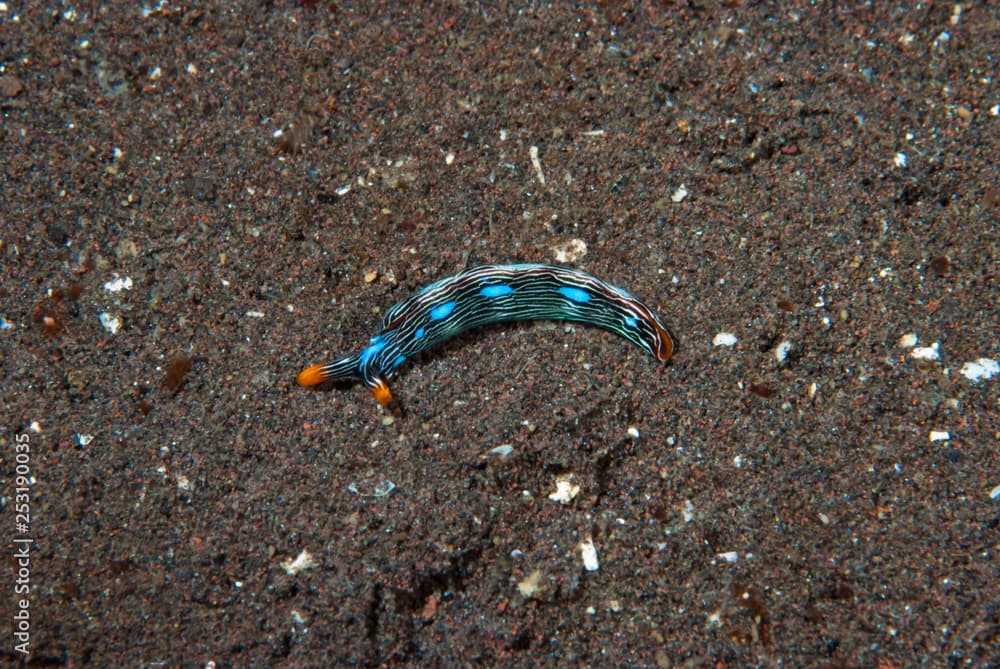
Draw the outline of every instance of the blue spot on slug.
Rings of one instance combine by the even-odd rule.
[[[380,338],[378,337],[372,339],[373,343],[362,352],[360,362],[360,366],[364,366],[386,346],[386,343],[382,341],[375,341]]]
[[[624,319],[625,322],[629,327],[636,328],[638,327],[638,322],[634,317],[630,316],[626,316]]]
[[[495,298],[511,294],[515,292],[515,290],[509,286],[500,284],[501,285],[492,285],[482,288],[479,293],[482,296],[488,298]]]
[[[394,361],[393,360],[392,367],[393,369],[404,363],[406,359],[404,355],[398,355]]]
[[[416,330],[415,330],[413,335],[415,339],[420,339],[424,337],[425,333],[426,333],[425,328],[421,327]]]
[[[579,303],[586,303],[591,299],[591,295],[585,290],[573,287],[562,286],[557,289],[559,293],[571,301]]]
[[[454,300],[440,305],[430,310],[429,314],[430,320],[441,320],[447,318],[453,311],[458,304]]]

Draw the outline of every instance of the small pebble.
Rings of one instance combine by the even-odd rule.
[[[936,342],[930,346],[913,348],[910,354],[914,359],[932,361],[939,360],[940,356],[939,351],[939,343]]]
[[[727,346],[728,347],[734,346],[738,341],[736,335],[726,332],[719,332],[713,339],[713,345],[717,347]]]
[[[973,362],[968,362],[964,364],[960,371],[961,374],[973,382],[991,378],[1000,373],[1000,364],[995,360],[987,358],[980,358]]]
[[[597,571],[599,568],[599,564],[596,547],[591,536],[588,535],[580,542],[579,547],[584,567],[588,571]]]

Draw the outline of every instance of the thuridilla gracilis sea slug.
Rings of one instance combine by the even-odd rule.
[[[626,291],[576,269],[538,264],[480,265],[431,284],[390,308],[383,318],[381,330],[362,351],[328,364],[312,365],[300,372],[296,381],[302,386],[312,386],[331,380],[359,378],[369,387],[379,403],[384,406],[393,401],[388,381],[402,364],[420,352],[470,329],[492,323],[525,320],[568,320],[595,325],[620,335],[665,362],[671,357],[674,346],[672,337],[654,312]]]

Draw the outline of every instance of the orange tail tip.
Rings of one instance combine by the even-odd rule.
[[[375,384],[370,388],[373,394],[380,405],[384,407],[388,405],[392,402],[393,398],[391,391],[387,383],[381,379],[376,379]]]
[[[297,379],[297,383],[301,386],[309,387],[317,385],[330,378],[324,370],[324,365],[311,365],[299,373]]]

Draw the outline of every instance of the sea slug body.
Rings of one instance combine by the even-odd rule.
[[[674,346],[672,337],[654,312],[627,292],[580,270],[540,264],[480,265],[430,284],[388,310],[383,320],[381,330],[361,352],[331,363],[312,365],[299,373],[297,381],[301,386],[312,386],[331,380],[359,378],[369,387],[380,404],[384,406],[393,401],[388,381],[402,364],[424,350],[470,329],[492,323],[526,320],[565,320],[592,324],[620,335],[665,362],[671,357]]]

